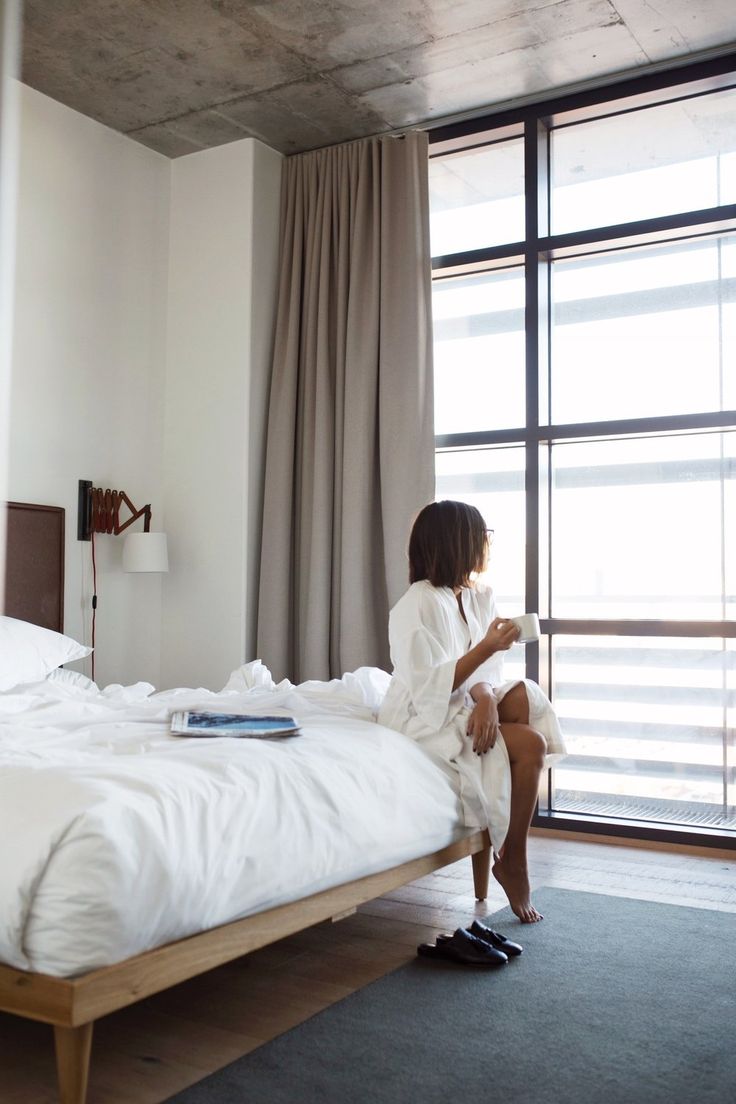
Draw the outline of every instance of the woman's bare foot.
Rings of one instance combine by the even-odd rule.
[[[500,857],[494,864],[492,870],[493,875],[505,891],[513,912],[524,923],[535,923],[544,917],[532,905],[530,897],[530,887],[527,869],[523,866],[512,867]]]

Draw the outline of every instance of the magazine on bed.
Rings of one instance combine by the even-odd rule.
[[[183,711],[173,713],[171,717],[171,735],[195,737],[212,737],[227,736],[247,738],[262,738],[292,736],[300,733],[298,721],[291,715],[272,715],[242,714],[201,711]]]

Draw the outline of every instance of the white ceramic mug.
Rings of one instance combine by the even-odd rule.
[[[540,637],[540,628],[538,615],[535,613],[528,613],[508,619],[519,628],[519,632],[518,643],[523,643],[537,641]]]

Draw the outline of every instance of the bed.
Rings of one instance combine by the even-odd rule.
[[[65,1104],[84,1104],[94,1021],[99,1017],[314,924],[349,913],[361,903],[470,854],[477,897],[486,898],[490,855],[487,834],[459,828],[459,804],[452,779],[408,740],[373,721],[385,674],[367,668],[330,683],[276,684],[258,661],[235,670],[220,694],[193,688],[156,693],[148,683],[99,689],[81,674],[53,667],[43,677],[9,686],[0,695],[0,821],[5,839],[14,839],[0,870],[0,1009],[54,1025],[60,1100]],[[23,609],[22,623],[61,631],[60,616],[49,625],[49,609],[64,609],[48,579],[64,580],[52,563],[63,547],[63,518],[18,503],[24,531],[37,547],[45,523],[48,533],[41,586],[33,581],[29,548],[9,512],[8,611]],[[168,733],[170,711],[194,707],[261,712],[284,709],[298,715],[303,734],[283,741],[177,739]],[[24,594],[21,607],[11,592],[19,577]],[[33,609],[33,593],[44,608]]]

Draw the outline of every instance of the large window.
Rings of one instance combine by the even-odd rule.
[[[478,505],[495,534],[490,575],[502,613],[539,610],[544,631],[540,645],[516,646],[509,655],[509,674],[525,671],[549,692],[566,733],[570,755],[544,779],[537,823],[736,844],[736,135],[736,71],[723,59],[683,70],[436,131],[431,150],[430,187],[434,290],[437,497],[457,497]]]

